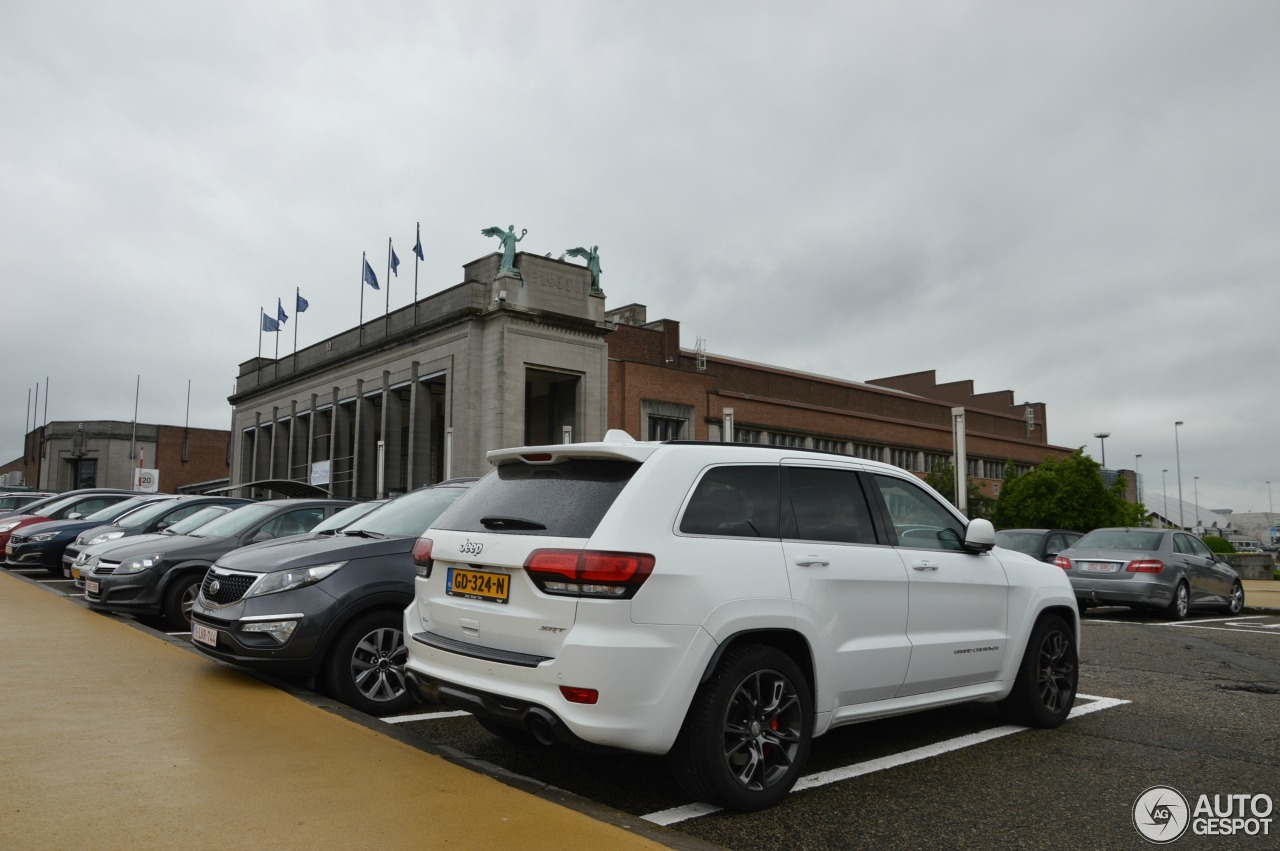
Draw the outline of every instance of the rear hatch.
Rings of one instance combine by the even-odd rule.
[[[427,643],[458,652],[494,657],[509,653],[513,662],[529,664],[556,656],[582,605],[603,599],[623,606],[633,593],[633,562],[587,551],[597,526],[653,447],[645,446],[643,452],[599,452],[600,443],[541,448],[513,455],[490,453],[497,467],[435,521],[415,550],[420,575],[429,569],[429,578],[417,580],[416,605],[428,628]]]

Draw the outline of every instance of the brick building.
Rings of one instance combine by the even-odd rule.
[[[159,471],[158,490],[173,493],[225,484],[229,476],[229,432],[225,430],[203,429],[122,421],[55,421],[36,428],[26,435],[23,455],[0,468],[0,476],[17,474],[25,486],[41,490],[58,491],[91,487],[131,489],[133,485],[134,470],[141,466]]]

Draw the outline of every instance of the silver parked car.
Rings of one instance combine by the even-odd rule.
[[[1121,605],[1159,610],[1167,619],[1184,619],[1192,607],[1213,606],[1237,615],[1244,607],[1244,591],[1238,572],[1220,561],[1198,537],[1180,530],[1143,528],[1104,528],[1092,531],[1057,556],[1055,563],[1067,572],[1081,610],[1091,605]]]

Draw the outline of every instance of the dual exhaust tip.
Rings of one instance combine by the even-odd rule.
[[[492,717],[492,713],[485,711],[486,703],[480,696],[461,694],[447,687],[424,684],[415,673],[405,670],[406,688],[416,701],[422,703],[433,702],[470,712]],[[493,717],[494,723],[504,723],[509,720],[517,722],[509,726],[524,730],[538,743],[545,746],[556,744],[561,738],[556,731],[565,731],[561,721],[550,710],[537,706],[531,706],[519,717]]]

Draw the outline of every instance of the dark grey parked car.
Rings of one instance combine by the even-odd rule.
[[[307,531],[351,502],[343,500],[286,499],[267,501],[245,505],[207,523],[189,535],[175,536],[113,548],[101,556],[85,579],[85,599],[93,610],[164,617],[173,629],[187,629],[191,607],[206,571],[214,561],[232,550],[254,543]]]
[[[1102,528],[1088,533],[1073,546],[1058,555],[1055,564],[1067,571],[1081,611],[1091,605],[1120,605],[1157,610],[1171,620],[1184,619],[1192,607],[1213,606],[1237,615],[1244,607],[1244,590],[1238,574],[1232,567],[1219,561],[1211,550],[1196,536],[1179,530],[1144,528]]]
[[[471,480],[452,480],[399,497],[356,520],[336,535],[250,546],[222,557],[209,570],[191,611],[193,645],[207,656],[236,665],[269,672],[303,676],[336,698],[361,711],[381,715],[401,711],[413,702],[404,685],[403,611],[413,601],[415,570],[411,552],[421,533],[471,484]]]
[[[1052,564],[1059,553],[1071,546],[1083,536],[1080,532],[1058,529],[1008,529],[997,531],[995,539],[996,546],[1021,552],[1039,560]]]

